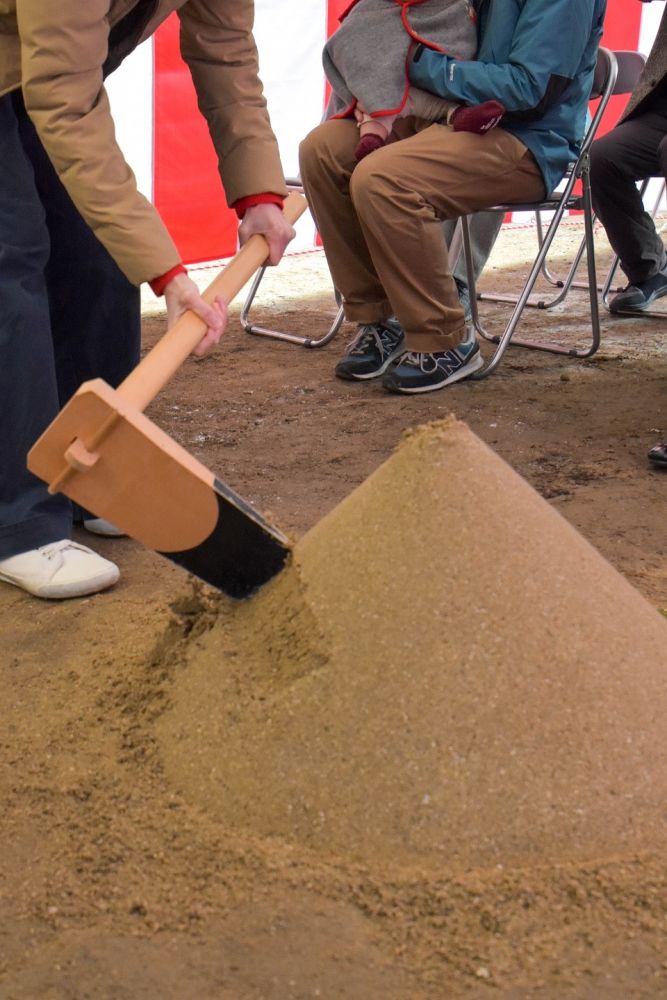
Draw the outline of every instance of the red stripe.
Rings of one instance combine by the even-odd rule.
[[[338,26],[339,20],[347,9],[351,8],[354,5],[348,0],[329,0],[327,15],[327,36],[331,36]]]
[[[189,263],[233,255],[236,249],[237,217],[227,206],[217,168],[217,162],[205,121],[197,107],[195,94],[189,71],[180,58],[178,41],[179,21],[173,14],[155,35],[154,58],[155,62],[154,187],[155,204],[176,243],[183,261]]]
[[[338,28],[340,19],[354,6],[357,0],[349,1],[351,0],[329,0],[327,10],[327,38],[331,36]],[[331,94],[331,89],[330,84],[326,80],[324,102],[326,108]]]
[[[639,40],[641,16],[643,4],[635,0],[609,0],[605,18],[602,45],[608,49],[617,50],[637,50]],[[623,111],[628,100],[627,96],[611,97],[611,99],[598,131],[599,136],[613,128]]]

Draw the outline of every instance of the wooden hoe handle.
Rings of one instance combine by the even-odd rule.
[[[207,325],[192,311],[187,311],[175,323],[116,390],[118,395],[141,411],[145,408],[169,380],[203,337]],[[201,296],[205,301],[212,302],[216,297],[220,297],[229,304],[246,282],[265,262],[269,253],[268,243],[262,235],[254,234],[216,277]],[[293,224],[307,208],[306,199],[299,193],[291,192],[285,201],[284,214],[288,222]]]

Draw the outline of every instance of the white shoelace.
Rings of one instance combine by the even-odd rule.
[[[391,329],[380,324],[368,324],[361,327],[348,346],[348,354],[364,354],[367,347],[374,344],[381,356],[388,354],[395,350],[401,339],[400,335],[394,333]]]
[[[68,539],[55,542],[39,547],[40,554],[44,555],[47,559],[51,560],[61,553],[69,549],[86,552],[87,551],[84,547]]]

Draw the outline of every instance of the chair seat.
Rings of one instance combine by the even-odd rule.
[[[549,197],[540,202],[514,203],[502,203],[484,211],[511,212],[523,211],[528,212],[556,210],[561,204],[562,200],[560,193],[554,193]],[[583,202],[582,196],[577,194],[572,194],[565,202],[566,209],[581,209]]]

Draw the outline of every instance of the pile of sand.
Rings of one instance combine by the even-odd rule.
[[[667,623],[583,538],[465,426],[450,419],[413,432],[386,463],[296,545],[293,564],[253,599],[237,606],[224,601],[216,625],[194,643],[174,685],[172,706],[158,723],[161,751],[169,779],[190,799],[227,825],[289,840],[323,852],[385,865],[484,866],[497,863],[589,859],[664,845],[667,790]]]

